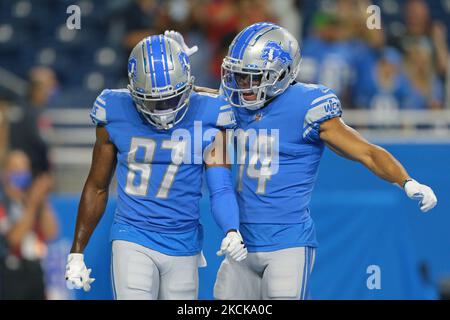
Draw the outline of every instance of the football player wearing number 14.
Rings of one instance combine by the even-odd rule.
[[[310,217],[309,206],[311,195],[315,183],[319,162],[325,145],[338,154],[361,163],[379,177],[402,188],[410,198],[420,200],[420,210],[425,212],[433,208],[437,201],[432,189],[412,179],[400,163],[386,150],[370,143],[341,120],[341,104],[332,90],[320,85],[310,85],[294,82],[301,67],[299,45],[295,38],[284,29],[272,23],[257,23],[246,28],[236,36],[222,65],[222,89],[230,104],[234,106],[238,127],[246,131],[253,129],[257,132],[265,129],[268,135],[278,129],[278,142],[269,149],[277,153],[278,170],[272,174],[269,164],[270,156],[255,162],[253,157],[247,156],[239,167],[238,200],[240,211],[240,230],[249,251],[247,259],[237,262],[226,259],[222,262],[216,281],[214,294],[217,299],[303,299],[307,297],[309,276],[313,267],[316,242],[314,224]],[[249,142],[240,155],[251,155],[252,148]]]
[[[131,53],[128,64],[129,85],[127,89],[117,90],[104,90],[95,101],[91,114],[92,119],[96,125],[96,139],[90,171],[81,196],[74,238],[66,269],[67,287],[89,290],[93,280],[84,262],[83,252],[93,232],[105,209],[111,177],[116,169],[118,188],[118,201],[111,232],[112,247],[111,272],[115,299],[196,299],[198,290],[198,267],[206,263],[201,252],[203,236],[202,226],[199,222],[199,202],[201,195],[203,170],[206,163],[206,180],[210,189],[212,213],[225,235],[218,254],[224,254],[233,261],[242,261],[246,256],[247,252],[239,232],[239,219],[238,206],[232,186],[230,169],[226,167],[224,143],[218,143],[222,130],[236,125],[229,106],[221,97],[192,92],[193,84],[187,52],[192,54],[195,50],[164,35],[156,35],[144,39],[138,43]],[[203,132],[209,131],[215,142],[201,140],[200,148],[195,146],[194,131],[199,122]]]

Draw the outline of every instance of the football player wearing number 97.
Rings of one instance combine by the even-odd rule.
[[[321,85],[311,85],[295,82],[300,66],[300,50],[297,40],[284,29],[272,23],[257,23],[246,28],[238,34],[232,43],[222,65],[222,89],[230,104],[234,106],[238,127],[245,131],[265,131],[270,135],[278,129],[277,139],[264,139],[276,142],[269,150],[273,152],[261,153],[265,158],[256,160],[248,156],[252,149],[251,143],[245,143],[241,154],[248,157],[239,166],[238,199],[240,210],[240,230],[249,251],[248,258],[241,262],[224,259],[217,275],[214,294],[217,299],[303,299],[307,297],[309,277],[314,263],[315,249],[317,245],[314,225],[309,213],[309,204],[323,150],[325,145],[338,154],[361,163],[379,177],[402,188],[408,197],[419,200],[421,210],[425,212],[433,208],[437,201],[432,189],[412,179],[400,163],[386,150],[370,143],[341,120],[342,111],[339,99],[330,89]],[[277,170],[270,170],[271,154],[278,163]]]
[[[199,205],[204,167],[206,163],[206,179],[210,192],[212,214],[225,235],[218,254],[224,254],[232,261],[242,261],[246,256],[247,252],[239,232],[239,218],[238,207],[231,181],[230,169],[226,165],[225,139],[221,139],[222,130],[235,125],[230,108],[224,99],[218,96],[194,93],[188,54],[196,51],[170,38],[180,35],[171,31],[168,36],[158,35],[148,37],[139,42],[131,52],[128,63],[129,84],[127,89],[115,90],[104,90],[96,99],[90,115],[96,126],[96,139],[90,171],[81,196],[72,248],[68,258],[65,275],[68,287],[88,291],[94,280],[85,264],[83,253],[94,230],[106,207],[110,181],[115,170],[117,177],[118,200],[111,232],[112,250],[111,269],[113,290],[116,299],[196,299],[198,290],[198,267],[206,264],[201,252],[203,232],[199,219]],[[198,129],[199,123],[203,132],[209,131],[215,142],[201,140],[200,148],[193,132]]]

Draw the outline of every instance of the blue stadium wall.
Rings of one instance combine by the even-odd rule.
[[[319,244],[316,261],[310,284],[310,298],[316,299],[437,299],[437,285],[442,276],[450,276],[450,200],[447,194],[450,188],[450,144],[395,144],[384,146],[398,158],[415,178],[433,187],[439,200],[438,206],[428,214],[421,213],[416,202],[409,200],[400,189],[384,182],[371,174],[361,165],[341,158],[326,150],[321,163],[318,181],[311,206],[312,215],[316,225]],[[96,280],[90,293],[76,292],[75,299],[112,299],[110,281],[110,245],[108,238],[116,200],[110,199],[107,210],[92,238],[86,251],[86,260]],[[204,197],[201,204],[202,212],[202,222],[205,228],[204,252],[208,262],[208,267],[200,269],[199,299],[212,299],[214,281],[221,259],[215,255],[221,239],[221,235],[209,212],[209,199]],[[52,202],[60,220],[61,227],[60,238],[53,243],[63,242],[67,245],[72,239],[79,196],[53,195]],[[368,289],[367,282],[371,275],[368,266],[379,266],[380,289]],[[53,259],[65,259],[65,249],[58,255],[53,255]],[[420,266],[426,266],[429,276],[425,278]],[[50,265],[63,265],[64,261],[54,262]]]

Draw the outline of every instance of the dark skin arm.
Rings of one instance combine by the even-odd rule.
[[[365,139],[355,130],[345,124],[341,118],[333,118],[322,123],[320,127],[320,137],[326,144],[329,148],[339,155],[348,159],[360,162],[377,176],[389,182],[402,186],[404,181],[410,178],[405,169],[398,160],[393,157],[389,152],[382,148],[369,142]]]
[[[71,249],[71,253],[82,253],[84,250],[93,232],[104,212],[107,204],[109,187],[116,165],[116,156],[117,152],[116,148],[109,139],[108,131],[103,127],[97,125],[96,132],[96,141],[94,146],[93,155],[90,171],[81,195],[73,243]]]

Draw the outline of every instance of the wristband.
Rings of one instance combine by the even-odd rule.
[[[403,190],[407,182],[412,181],[414,180],[410,178],[407,179],[406,178],[402,184],[402,185]]]

